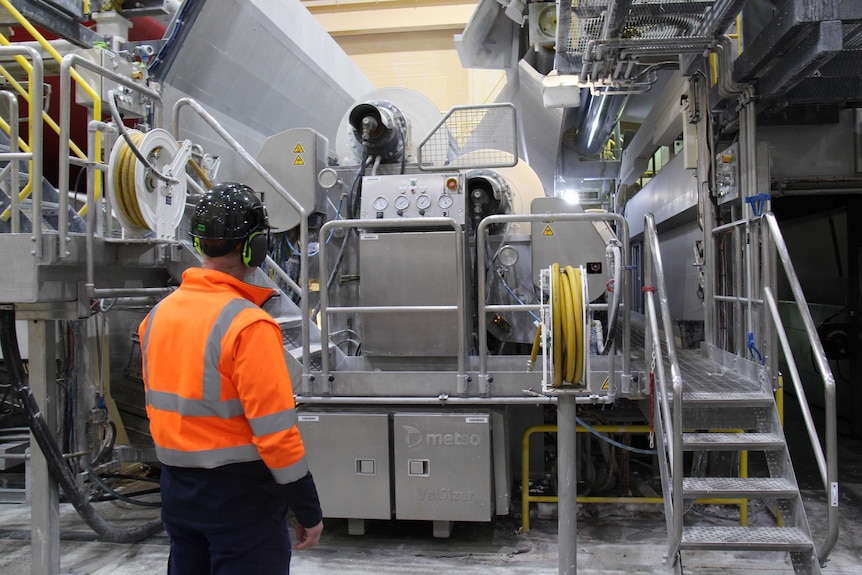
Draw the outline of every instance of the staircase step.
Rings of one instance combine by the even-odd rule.
[[[717,433],[683,433],[683,448],[688,451],[697,450],[730,451],[750,450],[754,451],[777,450],[785,447],[784,435],[773,433],[729,433],[719,432]]]
[[[706,527],[684,527],[680,548],[684,550],[725,550],[730,549],[768,551],[807,552],[813,551],[813,544],[810,538],[802,530],[794,528],[770,527],[721,527],[710,526]]]
[[[750,407],[771,407],[774,403],[773,396],[757,391],[749,392],[683,392],[683,403],[686,409],[690,407],[715,407],[719,406]]]
[[[785,499],[794,497],[799,493],[795,484],[786,478],[746,478],[712,477],[703,478],[685,477],[683,481],[683,491],[686,498],[692,497],[745,498],[764,498]]]

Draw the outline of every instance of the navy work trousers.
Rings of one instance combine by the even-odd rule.
[[[273,519],[234,530],[209,533],[197,529],[165,522],[165,529],[171,541],[168,575],[288,575],[291,547],[288,531],[288,521],[286,516],[281,516],[280,524],[274,515]]]

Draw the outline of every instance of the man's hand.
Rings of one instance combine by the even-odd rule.
[[[315,526],[310,528],[305,528],[297,522],[296,527],[296,536],[297,542],[293,549],[299,550],[312,548],[318,545],[324,526],[322,521]]]

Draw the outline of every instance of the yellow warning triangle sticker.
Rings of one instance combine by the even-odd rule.
[[[554,232],[552,230],[549,225],[546,225],[542,235],[545,236],[554,236]]]
[[[304,150],[300,143],[297,143],[293,150],[293,153],[298,154],[304,153]]]
[[[304,161],[302,160],[301,156],[296,156],[293,165],[299,166],[304,165]]]
[[[605,382],[604,383],[601,388],[603,390],[608,390],[609,388],[609,378],[606,378]]]

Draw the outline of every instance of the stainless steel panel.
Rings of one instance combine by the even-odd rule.
[[[309,128],[292,128],[269,137],[263,145],[257,160],[309,213],[315,211],[326,212],[325,196],[319,195],[324,205],[316,205],[317,176],[319,171],[328,166],[328,140],[320,134]],[[299,225],[299,216],[295,209],[269,185],[265,183],[259,174],[254,173],[247,178],[248,184],[256,191],[263,194],[270,225],[277,230],[284,231]]]
[[[390,458],[390,441],[388,415],[384,413],[331,413],[304,411],[299,416],[298,424],[306,450],[306,455],[317,487],[325,517],[369,519],[391,519]]]
[[[606,241],[614,235],[606,222],[554,222],[550,220],[546,222],[531,222],[532,254],[532,274],[534,284],[538,286],[540,270],[546,269],[555,262],[562,266],[569,265],[576,267],[582,265],[587,269],[588,288],[591,301],[603,294],[612,270],[608,270],[605,255]],[[531,213],[581,213],[585,210],[579,206],[570,204],[559,198],[536,198],[531,203]]]
[[[400,218],[431,217],[450,217],[460,224],[464,223],[466,208],[466,188],[463,176],[456,173],[441,174],[422,174],[375,176],[364,177],[362,187],[361,218],[395,219]],[[405,203],[399,208],[399,201]]]
[[[394,413],[393,426],[396,517],[400,519],[446,521],[490,521],[493,511],[493,492],[491,484],[492,470],[490,413]]]
[[[356,100],[373,90],[373,85],[301,3],[294,0],[208,0],[203,2],[194,18],[187,18],[188,34],[180,33],[158,74],[164,85],[163,95],[166,112],[182,97],[191,97],[204,106],[253,156],[259,152],[265,139],[271,135],[296,126],[309,127],[319,132],[330,141],[334,141],[341,118]],[[191,139],[221,159],[220,178],[243,181],[252,171],[201,119],[190,114],[182,117],[181,137]]]
[[[453,306],[457,304],[457,276],[455,246],[455,236],[453,232],[365,233],[360,236],[360,306],[446,305]],[[362,346],[364,354],[391,356],[453,356],[457,354],[457,313],[453,311],[437,312],[367,314],[362,320]]]

